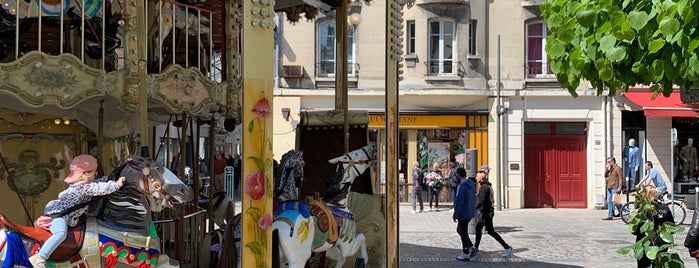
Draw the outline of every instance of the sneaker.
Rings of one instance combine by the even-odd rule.
[[[428,211],[430,211],[430,212],[434,210],[431,208],[430,207]]]
[[[470,259],[468,255],[464,253],[462,253],[455,258],[458,261],[469,261],[469,259]]]
[[[413,210],[412,209],[411,214],[416,214],[416,212],[417,211]]]
[[[474,246],[470,248],[469,257],[468,255],[469,259],[473,259],[479,252],[479,250]]]
[[[507,250],[506,248],[502,254],[502,257],[505,258],[509,258],[512,252],[513,252],[513,248],[511,247],[510,246]]]
[[[46,259],[37,253],[29,258],[29,262],[31,263],[34,268],[45,268],[46,266]]]
[[[436,212],[437,212],[441,211],[437,208],[433,210]]]
[[[421,208],[421,210],[419,210],[419,213],[423,213],[424,212]]]

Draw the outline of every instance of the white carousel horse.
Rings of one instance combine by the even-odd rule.
[[[182,182],[176,175],[156,161],[135,156],[129,156],[127,163],[115,169],[109,177],[110,181],[122,177],[126,177],[126,183],[119,190],[102,198],[97,204],[97,217],[87,217],[86,222],[70,228],[68,237],[48,259],[59,267],[68,266],[62,264],[70,261],[74,265],[81,262],[90,267],[91,263],[99,267],[128,267],[142,265],[161,267],[179,267],[178,262],[161,253],[157,231],[152,223],[151,212],[153,208],[172,207],[177,203],[189,202],[193,197],[191,189]],[[0,213],[0,225],[28,240],[37,241],[41,244],[50,236],[50,232],[38,227],[21,226],[10,221]],[[17,252],[25,257],[28,255],[25,248],[10,247],[8,243],[0,252],[0,263],[8,260],[8,252],[12,252],[11,256],[17,256]],[[1,230],[0,237],[6,237],[5,231]],[[15,261],[27,262],[10,257]]]
[[[232,215],[232,208],[235,204],[224,192],[221,194],[217,193],[212,201],[212,208],[214,211],[214,217],[213,221],[219,226],[223,227],[210,232],[205,236],[201,243],[199,255],[199,267],[218,267],[219,263],[230,260],[233,263],[237,263],[237,267],[240,267],[240,245],[241,229],[240,220],[241,214]],[[274,176],[275,180],[274,187],[274,198],[279,201],[298,200],[298,189],[301,185],[303,180],[303,170],[305,164],[302,151],[291,150],[282,156],[280,164],[275,166]],[[235,249],[231,246],[235,243]],[[233,248],[236,252],[230,252]]]
[[[346,206],[347,194],[354,179],[374,164],[374,157],[377,150],[375,145],[368,145],[328,161],[334,164],[341,164],[340,182],[333,185],[339,190],[327,193],[323,200],[313,200],[308,204],[298,201],[286,201],[278,206],[272,227],[274,231],[278,232],[280,251],[280,260],[282,264],[287,263],[290,268],[304,267],[313,252],[321,252],[326,251],[326,256],[336,261],[336,267],[343,267],[347,257],[354,255],[359,250],[365,266],[368,260],[364,235],[357,231],[353,215]]]

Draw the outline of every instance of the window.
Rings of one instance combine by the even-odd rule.
[[[318,76],[334,76],[335,72],[336,30],[334,21],[328,21],[319,23],[318,56]],[[354,76],[356,71],[355,34],[354,28],[350,26],[348,29],[347,48],[348,54],[348,66],[347,70],[349,76]]]
[[[477,25],[476,20],[471,20],[469,24],[469,55],[477,55],[476,36],[476,27]]]
[[[410,20],[408,21],[407,21],[406,50],[406,54],[415,54],[415,22],[414,20]]]
[[[527,69],[528,77],[553,77],[553,74],[547,62],[547,56],[545,51],[546,39],[549,32],[544,21],[536,21],[538,22],[531,23],[527,25]]]
[[[439,20],[432,21],[429,23],[428,60],[428,73],[434,75],[451,75],[455,74],[455,52],[454,48],[456,47],[456,29],[454,21],[443,19]]]

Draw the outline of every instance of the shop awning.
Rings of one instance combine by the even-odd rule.
[[[644,111],[645,116],[652,117],[697,117],[699,112],[699,105],[695,105],[683,103],[680,99],[679,92],[674,92],[667,98],[662,94],[656,94],[648,90],[650,89],[642,89],[643,91],[628,91],[621,94],[635,104],[641,107]]]

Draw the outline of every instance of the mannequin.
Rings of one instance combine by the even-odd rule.
[[[624,164],[624,176],[627,180],[631,179],[627,185],[631,186],[636,184],[636,178],[640,164],[640,151],[638,147],[636,147],[635,140],[634,138],[628,140],[628,147],[624,148],[623,156]]]
[[[680,151],[680,158],[682,161],[682,174],[685,181],[692,179],[692,176],[696,168],[697,160],[697,150],[693,146],[693,139],[689,138],[687,141],[687,145],[683,147]]]
[[[682,182],[683,180],[682,176],[680,176],[681,172],[680,171],[680,166],[681,162],[680,155],[679,140],[675,139],[673,146],[673,168],[674,172],[673,177],[678,181]]]

